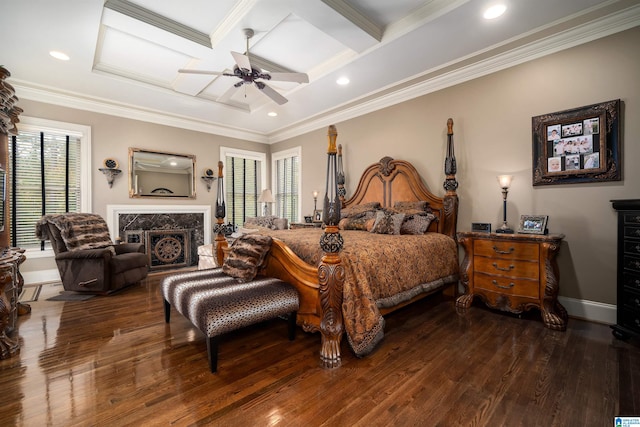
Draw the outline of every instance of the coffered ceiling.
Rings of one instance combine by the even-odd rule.
[[[636,0],[504,0],[507,10],[501,17],[488,21],[481,16],[486,8],[499,0],[131,0],[2,0],[0,38],[4,41],[0,62],[13,73],[10,80],[19,97],[261,142],[270,143],[399,102],[632,27],[640,25],[640,3]],[[266,82],[289,101],[280,106],[251,84],[234,88],[237,77],[178,73],[179,69],[211,70],[232,73],[235,63],[230,51],[246,53],[245,28],[252,28],[256,34],[249,40],[249,57],[252,65],[268,72],[301,72],[309,75],[309,83]],[[52,49],[66,53],[70,59],[62,62],[48,55]],[[346,86],[335,83],[341,76],[350,79]]]

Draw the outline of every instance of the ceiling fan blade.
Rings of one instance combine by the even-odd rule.
[[[179,74],[180,73],[193,74],[214,75],[223,75],[226,73],[215,71],[205,70],[185,69],[178,69]]]
[[[239,68],[244,69],[251,71],[251,65],[248,56],[245,55],[237,52],[231,51],[231,53],[235,61]]]
[[[255,82],[257,88],[260,90],[278,104],[282,105],[288,102],[287,99],[272,88],[262,82]]]
[[[267,73],[271,76],[269,80],[278,81],[294,82],[301,83],[309,83],[309,79],[307,74],[303,73],[294,73],[278,72],[273,73]]]

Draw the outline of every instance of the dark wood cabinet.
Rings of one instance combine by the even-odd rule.
[[[640,199],[632,199],[628,200],[612,200],[613,207],[618,213],[617,252],[617,324],[612,326],[614,336],[621,339],[626,339],[631,335],[640,336]]]
[[[460,310],[469,308],[474,297],[478,296],[490,307],[514,313],[520,313],[535,307],[541,311],[543,321],[546,327],[556,330],[566,330],[567,314],[565,309],[557,300],[559,285],[559,276],[557,264],[555,259],[564,236],[560,234],[549,235],[503,234],[472,232],[462,232],[457,234],[458,242],[464,247],[465,253],[461,268],[461,281],[465,289],[464,294],[457,298],[456,305]]]

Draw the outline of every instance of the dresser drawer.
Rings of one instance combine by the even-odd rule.
[[[631,273],[629,272],[623,272],[623,284],[625,288],[628,288],[633,290],[640,291],[640,275]]]
[[[640,212],[631,212],[627,213],[624,213],[623,216],[624,223],[632,225],[635,224],[640,226]]]
[[[474,240],[474,255],[479,256],[513,259],[538,261],[539,251],[537,243],[531,243],[507,241]]]
[[[635,241],[631,240],[629,240],[624,242],[624,252],[628,254],[639,255],[640,255],[640,240]]]
[[[626,226],[624,228],[624,237],[627,238],[640,238],[640,227]]]
[[[539,276],[539,264],[535,262],[516,260],[493,258],[485,258],[487,257],[476,256],[474,259],[474,271],[479,272],[512,277],[517,278],[525,278],[538,280]]]
[[[640,315],[640,292],[636,292],[632,290],[627,290],[620,296],[623,301],[619,302],[618,306],[623,306],[625,310],[630,310],[636,312]]]
[[[640,257],[636,257],[630,256],[625,255],[623,258],[622,263],[623,268],[629,270],[640,273]]]
[[[539,281],[533,280],[514,278],[494,276],[481,273],[474,273],[474,285],[476,289],[482,289],[508,295],[529,297],[537,299],[540,297],[539,290]]]

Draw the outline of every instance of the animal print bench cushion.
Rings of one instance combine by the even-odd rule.
[[[235,240],[231,247],[228,255],[222,267],[224,273],[235,278],[241,283],[248,282],[254,279],[272,244],[272,237],[258,234],[245,234]]]

